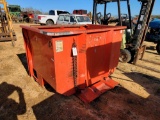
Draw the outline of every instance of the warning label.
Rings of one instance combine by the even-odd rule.
[[[63,41],[61,40],[57,40],[59,41],[55,41],[56,51],[57,52],[62,52],[63,50]]]

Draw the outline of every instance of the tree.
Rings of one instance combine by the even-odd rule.
[[[42,14],[42,12],[40,10],[32,8],[33,7],[28,7],[30,8],[22,8],[20,9],[24,12],[33,12],[35,14]]]

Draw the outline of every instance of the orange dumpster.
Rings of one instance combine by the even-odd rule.
[[[93,25],[83,25],[61,26],[56,26],[21,26],[23,34],[29,71],[30,75],[34,77],[38,83],[42,86],[47,83],[51,85],[58,93],[68,96],[74,94],[75,94],[81,99],[85,102],[90,102],[99,96],[106,91],[113,88],[119,84],[113,80],[109,77],[114,71],[118,63],[120,53],[120,49],[123,31],[126,27],[115,26]]]

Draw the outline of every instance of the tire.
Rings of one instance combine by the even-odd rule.
[[[125,49],[121,49],[120,51],[120,55],[119,60],[124,63],[128,63],[131,59],[131,54],[129,50]]]
[[[46,26],[47,24],[49,26],[54,24],[55,23],[51,20],[47,20],[46,22]]]
[[[157,42],[156,49],[158,54],[160,54],[160,41],[158,44]]]
[[[133,63],[135,59],[136,51],[134,50],[129,50],[131,54],[131,58],[129,62],[127,63]]]

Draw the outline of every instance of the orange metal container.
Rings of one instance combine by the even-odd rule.
[[[122,37],[122,32],[125,27],[97,25],[85,25],[81,26],[77,25],[73,26],[58,26],[21,26],[23,34],[29,71],[30,75],[36,78],[37,82],[42,86],[46,83],[50,84],[58,93],[69,96],[70,95],[76,93],[83,101],[88,102],[92,101],[94,99],[107,90],[115,87],[118,83],[109,78],[110,74],[112,74],[118,63],[119,56]]]

